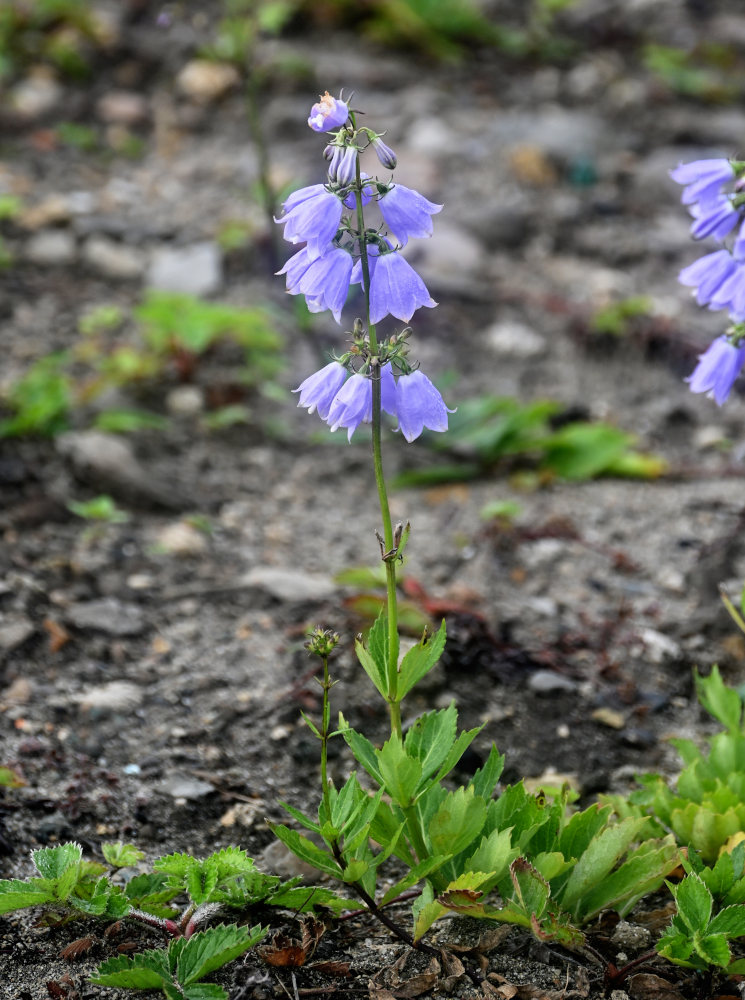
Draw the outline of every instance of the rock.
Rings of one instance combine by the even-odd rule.
[[[576,682],[569,678],[550,670],[538,670],[532,674],[528,682],[529,689],[535,693],[540,694],[550,694],[564,692],[576,692],[578,688]]]
[[[215,242],[206,241],[186,247],[176,248],[162,248],[154,251],[146,274],[146,284],[150,287],[167,291],[187,293],[197,296],[209,295],[219,290],[223,283],[221,251]]]
[[[183,385],[171,390],[166,397],[166,407],[169,413],[178,417],[193,417],[202,413],[205,408],[205,399],[204,392],[200,387],[192,385]]]
[[[24,257],[30,262],[44,266],[58,266],[72,264],[75,260],[77,251],[75,237],[70,231],[60,229],[42,230],[30,238],[26,244]]]
[[[177,88],[187,97],[200,104],[207,104],[219,99],[240,83],[240,76],[236,68],[228,64],[199,59],[195,59],[188,62],[179,73],[176,79]]]
[[[317,870],[307,863],[298,858],[279,840],[275,840],[268,845],[261,854],[259,867],[263,870],[276,874],[284,878],[290,878],[301,876],[311,881],[316,880],[318,876]]]
[[[53,110],[61,100],[63,90],[48,67],[38,66],[32,69],[28,77],[17,84],[9,93],[8,100],[10,108],[25,118],[32,119],[38,118]]]
[[[29,703],[32,699],[34,691],[34,686],[28,678],[19,675],[0,695],[0,701],[5,705],[24,705]]]
[[[144,698],[144,694],[141,688],[130,682],[117,680],[93,687],[75,696],[75,700],[83,710],[107,710],[123,712],[129,712],[140,706]]]
[[[592,718],[596,721],[609,728],[621,730],[625,727],[626,721],[625,717],[623,713],[606,707],[602,707],[592,711]]]
[[[645,646],[646,652],[651,662],[658,664],[679,659],[681,655],[681,648],[678,643],[662,633],[650,628],[641,628],[639,632],[639,636]]]
[[[516,321],[503,321],[495,323],[484,332],[484,341],[497,355],[522,359],[537,356],[544,353],[546,349],[546,340],[543,336],[524,324]]]
[[[59,194],[52,194],[24,211],[20,214],[19,222],[22,227],[29,230],[39,230],[46,226],[55,225],[68,222],[72,216],[72,209],[69,198]]]
[[[26,617],[21,615],[15,616],[8,615],[0,617],[0,656],[13,651],[25,643],[35,632],[35,625]]]
[[[140,94],[134,91],[122,90],[112,90],[101,96],[96,104],[96,114],[103,121],[110,124],[133,125],[145,121],[149,115],[147,100]]]
[[[155,540],[155,545],[157,549],[171,555],[182,557],[190,557],[202,555],[207,551],[207,540],[203,534],[186,522],[180,521],[166,526],[157,533]]]
[[[622,948],[627,951],[637,951],[648,948],[651,941],[651,933],[647,928],[636,924],[632,924],[624,920],[620,920],[616,926],[611,937],[611,942],[617,947]]]
[[[123,603],[114,598],[104,598],[71,604],[64,612],[65,622],[78,629],[99,631],[108,635],[120,637],[141,635],[145,631],[146,625],[142,609],[137,605]]]
[[[101,236],[90,236],[83,245],[82,255],[83,261],[94,271],[106,277],[121,280],[133,280],[141,278],[145,270],[146,265],[143,253],[136,248]]]
[[[201,780],[184,775],[175,774],[168,777],[160,784],[160,791],[170,795],[175,799],[196,800],[204,798],[215,791],[214,786]]]
[[[139,463],[129,442],[119,436],[99,431],[68,432],[59,436],[55,443],[58,452],[71,463],[78,477],[96,489],[113,494],[116,498],[135,503],[145,503],[173,510],[179,510],[188,505],[185,497],[179,496],[172,483],[163,482]]]
[[[276,599],[287,602],[322,601],[332,596],[337,589],[331,577],[318,574],[310,574],[295,570],[283,568],[266,566],[254,568],[242,577],[241,582],[244,586],[255,587],[264,591]]]

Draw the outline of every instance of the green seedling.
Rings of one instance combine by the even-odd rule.
[[[591,318],[589,326],[592,333],[617,338],[622,338],[628,335],[632,329],[636,320],[650,315],[652,308],[652,301],[646,296],[634,296],[613,303],[598,310]]]
[[[88,521],[109,523],[114,524],[127,522],[129,518],[128,513],[117,506],[114,500],[109,495],[101,495],[87,501],[70,501],[67,505],[68,509],[75,515]]]

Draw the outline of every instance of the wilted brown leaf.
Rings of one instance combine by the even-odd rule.
[[[350,974],[350,963],[339,961],[322,961],[312,963],[306,968],[325,975],[341,977],[348,977]]]
[[[56,653],[60,650],[71,640],[71,636],[62,624],[51,618],[45,618],[42,624],[49,636],[49,648],[51,653]]]
[[[94,943],[94,939],[90,936],[77,939],[69,944],[59,952],[59,957],[66,960],[74,960],[84,955],[90,950]]]
[[[410,952],[405,952],[394,964],[381,970],[368,983],[371,1000],[406,1000],[410,998],[417,997],[430,990],[437,984],[440,971],[440,963],[435,957],[431,959],[424,971],[406,977],[405,968],[411,957]]]
[[[637,973],[628,980],[627,992],[635,1000],[683,1000],[683,996],[678,991],[671,982],[656,975],[652,974]]]
[[[257,952],[267,964],[277,967],[300,968],[311,957],[326,929],[324,923],[309,915],[301,923],[301,939],[293,938],[283,932],[279,931],[268,940],[267,944],[257,948]]]

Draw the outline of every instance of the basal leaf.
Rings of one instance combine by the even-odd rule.
[[[726,935],[722,933],[716,934],[694,935],[694,946],[696,951],[706,962],[726,969],[731,960],[731,953]]]
[[[408,808],[413,802],[415,792],[422,777],[422,764],[407,754],[402,743],[400,736],[394,733],[375,754],[381,779],[381,784],[394,801],[404,809]]]
[[[485,764],[475,772],[470,783],[476,794],[487,800],[491,799],[503,770],[505,761],[505,756],[499,753],[495,745],[492,745],[488,758]]]
[[[479,846],[464,863],[464,870],[471,871],[494,872],[494,883],[506,873],[509,866],[516,858],[518,854],[518,848],[512,846],[511,831],[507,830],[494,830],[486,837],[482,837]]]
[[[707,931],[708,934],[716,934],[723,933],[729,938],[733,938],[745,936],[745,908],[741,905],[731,905],[719,911],[710,922]]]
[[[145,853],[131,844],[125,844],[120,841],[110,843],[102,843],[101,847],[103,855],[105,859],[111,867],[120,868],[134,865],[145,857]]]
[[[742,701],[737,691],[727,686],[722,679],[718,667],[714,665],[708,677],[703,677],[696,671],[694,675],[698,700],[706,710],[729,730],[739,730],[742,712]]]
[[[32,851],[32,858],[37,869],[44,878],[51,880],[59,878],[73,867],[77,870],[77,866],[82,859],[82,847],[74,841],[57,846]]]
[[[546,909],[550,895],[550,889],[548,883],[526,859],[518,858],[510,865],[510,875],[514,889],[515,899],[526,916],[540,919]]]
[[[161,857],[152,862],[154,871],[161,871],[174,876],[178,879],[184,880],[188,869],[198,862],[195,858],[190,855],[182,853],[173,853],[173,854]]]
[[[162,989],[164,983],[172,980],[167,951],[163,949],[141,952],[131,957],[120,956],[110,959],[101,964],[90,981],[96,985],[142,989]]]
[[[267,932],[259,926],[252,928],[242,926],[221,924],[196,933],[187,941],[181,952],[177,966],[177,977],[179,982],[186,986],[197,982],[205,976],[238,957],[261,940]]]
[[[217,887],[218,873],[216,866],[210,865],[206,862],[196,863],[186,870],[185,887],[192,901],[198,905],[210,901],[212,892]]]
[[[472,787],[460,787],[455,792],[449,792],[428,824],[427,832],[432,852],[437,855],[449,852],[455,855],[459,853],[471,844],[483,829],[486,813],[486,805],[480,797],[474,795]]]
[[[40,905],[55,901],[54,894],[47,885],[46,880],[36,879],[25,881],[13,879],[14,880],[0,880],[0,915],[15,910]]]
[[[609,874],[597,885],[582,896],[573,909],[577,920],[583,923],[606,909],[614,909],[624,917],[642,897],[657,890],[665,879],[680,863],[680,850],[671,837],[657,847],[652,842],[633,854],[617,869]]]
[[[331,855],[297,832],[279,824],[268,824],[273,833],[298,857],[307,862],[317,869],[337,878],[341,877],[341,870]]]
[[[712,896],[700,877],[694,874],[689,874],[676,887],[670,886],[675,898],[679,917],[691,933],[704,933],[709,925],[713,904]]]
[[[201,983],[184,987],[182,993],[184,1000],[228,1000],[228,995],[224,988],[216,984],[205,984]]]
[[[629,818],[606,828],[596,835],[579,858],[566,883],[560,899],[561,904],[567,911],[574,912],[581,904],[581,898],[605,879],[632,842],[637,838],[642,828],[646,826],[647,820],[643,818]]]

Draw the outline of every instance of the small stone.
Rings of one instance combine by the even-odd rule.
[[[563,692],[573,692],[577,691],[577,686],[576,682],[569,678],[550,670],[538,670],[532,674],[528,682],[530,690],[538,694],[549,694]]]
[[[282,601],[322,601],[332,596],[337,588],[330,576],[304,573],[296,570],[265,566],[256,567],[243,576],[241,581],[244,586],[255,587]]]
[[[570,730],[569,726],[565,723],[561,723],[557,728],[556,733],[558,738],[565,739],[569,738],[570,734]]]
[[[142,703],[144,695],[140,687],[130,682],[124,681],[112,681],[108,683],[93,687],[77,695],[74,700],[78,703],[83,710],[106,710],[128,712],[138,708]]]
[[[113,90],[104,94],[96,103],[96,113],[101,120],[110,124],[132,125],[140,123],[146,120],[149,114],[147,102],[143,96],[135,91],[121,90]]]
[[[76,259],[76,243],[74,235],[66,230],[52,229],[39,232],[29,239],[25,248],[25,258],[33,263],[44,266],[58,266],[71,264]]]
[[[204,392],[200,387],[191,385],[183,385],[171,390],[166,397],[166,405],[168,412],[175,416],[182,417],[190,417],[197,416],[205,410],[205,399]]]
[[[650,628],[644,628],[639,631],[639,636],[644,644],[649,659],[654,663],[659,664],[679,659],[681,655],[681,648],[678,643],[662,633]]]
[[[22,227],[29,230],[38,230],[48,226],[68,222],[72,216],[72,211],[70,199],[60,194],[52,194],[24,211],[19,218],[19,222]]]
[[[522,359],[533,357],[545,353],[546,349],[546,341],[544,337],[523,323],[508,321],[496,322],[484,332],[484,341],[497,355]]]
[[[186,522],[180,521],[165,526],[156,534],[155,545],[158,550],[170,555],[181,557],[190,557],[202,555],[207,551],[207,541],[204,534]]]
[[[292,731],[291,727],[281,724],[272,728],[270,732],[270,737],[274,742],[279,742],[287,738]]]
[[[657,574],[657,581],[659,585],[669,592],[679,594],[684,594],[687,590],[685,575],[680,571],[672,567],[665,567]]]
[[[10,652],[19,647],[29,639],[35,632],[35,627],[31,620],[23,616],[13,616],[7,615],[0,618],[0,655]]]
[[[618,730],[622,730],[625,726],[626,722],[625,716],[622,712],[605,707],[601,707],[592,712],[592,718],[596,721],[607,727]]]
[[[126,583],[129,588],[133,590],[147,590],[155,585],[155,578],[150,574],[142,572],[133,574],[127,578]]]
[[[99,631],[111,636],[121,637],[142,635],[146,626],[142,609],[136,605],[123,603],[114,598],[104,598],[95,600],[73,604],[64,611],[65,621],[77,629]]]
[[[145,260],[143,255],[138,249],[116,241],[100,236],[91,236],[86,241],[82,250],[83,261],[94,271],[106,277],[121,280],[130,280],[139,279],[145,271]]]
[[[176,79],[177,88],[187,97],[200,104],[207,104],[219,99],[240,83],[240,77],[236,68],[228,64],[199,59],[195,59],[188,62],[179,73]]]
[[[508,157],[510,167],[517,180],[524,184],[536,187],[551,186],[557,182],[557,174],[555,169],[543,152],[535,146],[525,144],[516,146],[509,150]]]
[[[170,795],[175,799],[195,800],[203,798],[213,793],[215,789],[212,784],[184,775],[172,775],[164,780],[160,786],[160,790]]]
[[[727,441],[727,434],[723,427],[715,425],[706,425],[697,429],[694,433],[692,439],[694,447],[698,450],[702,451],[720,448]]]
[[[0,701],[6,705],[23,705],[27,704],[31,701],[34,689],[31,682],[27,677],[16,677],[0,696]]]
[[[264,802],[258,798],[249,802],[243,802],[237,803],[227,810],[220,819],[220,825],[224,827],[232,827],[237,825],[246,829],[251,829],[255,824],[256,820],[262,818],[266,807]]]
[[[611,937],[611,942],[617,947],[629,951],[638,951],[649,947],[651,940],[651,933],[647,928],[636,924],[632,924],[622,919],[616,926]]]
[[[8,95],[10,108],[25,118],[32,119],[38,118],[53,110],[58,105],[64,91],[47,67],[37,66],[32,69],[28,77],[16,85]]]
[[[223,282],[221,253],[217,243],[206,241],[186,247],[176,248],[162,248],[154,251],[146,275],[146,283],[149,287],[167,291],[186,293],[197,296],[209,295],[219,290]]]
[[[262,870],[279,875],[283,878],[289,878],[300,876],[312,881],[318,879],[318,871],[306,862],[298,858],[278,839],[270,843],[261,854],[259,866]]]

